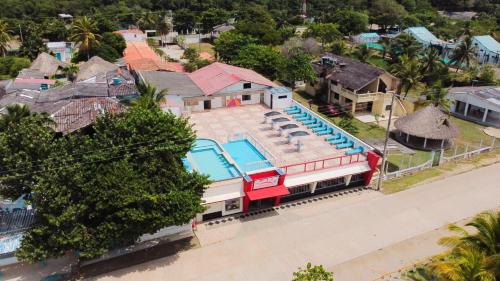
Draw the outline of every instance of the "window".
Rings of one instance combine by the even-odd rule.
[[[251,95],[243,95],[242,98],[243,101],[247,101],[251,100]]]
[[[240,208],[240,199],[239,198],[237,199],[226,200],[225,203],[225,210],[226,212],[235,210],[239,210]]]
[[[391,105],[389,104],[390,105],[386,105],[385,110],[388,111],[391,109]]]
[[[289,188],[290,195],[302,193],[309,193],[311,192],[309,183],[305,185],[302,185]]]
[[[334,93],[334,99],[336,100],[340,100],[340,95],[338,93]]]
[[[250,89],[251,87],[251,83],[244,83],[243,85],[243,89]]]
[[[286,95],[282,95],[277,97],[279,98],[277,99],[285,99],[289,97]]]
[[[343,178],[338,178],[324,181],[320,182],[318,182],[316,189],[320,189],[330,187],[344,184],[344,178],[342,177]]]

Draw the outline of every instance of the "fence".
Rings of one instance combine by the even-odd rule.
[[[413,160],[414,166],[411,165],[413,156],[409,155],[407,160],[403,156],[398,162],[402,163],[396,166],[388,160],[384,169],[384,180],[396,178],[415,173],[415,172],[429,168],[433,166],[438,166],[450,161],[465,159],[496,149],[500,149],[500,142],[493,137],[491,141],[487,146],[487,142],[482,140],[478,144],[466,143],[459,143],[455,144],[450,148],[446,150],[441,150],[437,156],[435,152],[430,153],[430,157],[426,158],[415,156]],[[400,168],[405,166],[405,168]]]
[[[491,144],[487,145],[486,146],[482,139],[478,145],[468,144],[459,145],[461,144],[454,145],[451,149],[449,149],[446,151],[442,150],[439,161],[439,165],[440,165],[453,160],[465,159],[487,152],[500,148],[500,142],[495,139],[497,138],[492,138]]]

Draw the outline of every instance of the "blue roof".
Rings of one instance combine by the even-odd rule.
[[[272,94],[282,94],[289,93],[292,91],[288,88],[283,86],[279,87],[273,87],[269,89],[266,89]]]
[[[474,40],[478,41],[478,42],[490,51],[493,52],[500,52],[500,43],[495,40],[495,39],[488,35],[485,35],[481,36],[474,36]]]
[[[363,38],[378,37],[380,36],[376,33],[362,33],[358,35],[359,37]]]
[[[443,41],[439,39],[426,28],[424,27],[411,27],[407,29],[409,33],[410,33],[415,36],[417,40],[426,42],[431,43],[437,43]]]

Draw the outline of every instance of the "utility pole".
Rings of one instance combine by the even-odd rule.
[[[19,27],[20,35],[21,43],[23,43],[23,35],[21,26],[19,23]]]
[[[385,167],[387,159],[387,148],[390,132],[390,128],[392,117],[393,110],[395,99],[397,94],[393,93],[391,100],[391,102],[389,116],[388,122],[386,130],[386,134],[384,144],[382,159],[382,163],[379,175],[377,186],[377,190],[380,191],[382,184],[383,179],[385,172]]]

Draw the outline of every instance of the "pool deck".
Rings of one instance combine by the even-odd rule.
[[[221,143],[226,143],[230,137],[240,133],[244,133],[252,136],[271,153],[278,159],[279,166],[322,159],[335,156],[344,155],[344,150],[339,150],[325,141],[323,136],[318,136],[301,124],[285,113],[271,118],[286,117],[291,121],[280,123],[283,125],[292,123],[297,124],[299,128],[284,131],[296,131],[300,130],[308,132],[311,135],[304,137],[300,137],[304,144],[300,152],[297,152],[295,145],[287,143],[286,135],[278,136],[278,131],[271,128],[271,124],[264,124],[264,113],[268,112],[273,110],[261,104],[227,108],[213,109],[209,111],[192,113],[189,120],[193,124],[199,138],[208,138],[213,139]],[[281,110],[274,110],[281,112]]]

